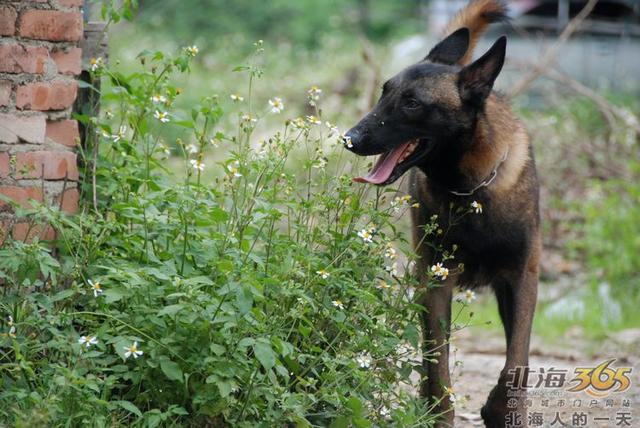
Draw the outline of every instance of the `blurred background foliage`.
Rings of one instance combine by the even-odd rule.
[[[344,35],[363,36],[377,42],[402,35],[406,35],[424,28],[423,12],[426,2],[419,0],[407,0],[392,2],[384,0],[327,0],[323,1],[309,0],[280,0],[264,1],[242,0],[229,1],[221,0],[142,0],[140,4],[140,23],[152,31],[169,32],[176,42],[191,43],[194,39],[194,29],[198,30],[198,39],[207,40],[206,50],[215,51],[230,39],[252,41],[264,38],[275,44],[286,43],[298,48],[314,49],[321,45],[324,37],[338,32]],[[237,47],[245,52],[251,47],[245,43]]]

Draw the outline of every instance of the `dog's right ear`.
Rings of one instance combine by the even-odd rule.
[[[456,64],[466,53],[469,46],[470,38],[469,28],[463,27],[454,32],[435,46],[424,59],[426,60],[435,63],[450,65]]]

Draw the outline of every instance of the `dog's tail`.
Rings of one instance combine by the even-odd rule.
[[[486,30],[488,26],[492,23],[506,19],[507,15],[507,8],[503,2],[499,0],[472,0],[466,7],[459,11],[455,17],[448,24],[445,31],[445,37],[461,28],[465,27],[469,29],[470,35],[469,45],[466,53],[457,63],[463,66],[469,63],[473,56],[473,52],[479,38]]]

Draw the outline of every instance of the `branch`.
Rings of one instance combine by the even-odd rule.
[[[563,73],[557,70],[553,69],[547,75],[547,77],[558,82],[566,84],[576,92],[592,100],[598,107],[609,123],[612,123],[614,116],[633,129],[640,136],[640,124],[630,122],[627,117],[628,115],[625,111],[610,103],[603,97],[595,91]]]

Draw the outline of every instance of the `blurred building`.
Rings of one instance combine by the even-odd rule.
[[[600,0],[590,15],[559,52],[554,65],[557,69],[590,86],[620,90],[638,89],[640,74],[640,0]],[[497,34],[506,33],[510,36],[509,40],[508,55],[512,65],[517,64],[521,66],[529,62],[534,62],[551,45],[570,20],[586,5],[587,1],[561,0],[516,0],[508,2],[510,11],[510,22],[494,26],[489,34],[478,47],[477,53],[488,47]],[[466,4],[468,0],[433,0],[428,4],[429,32],[431,37],[438,37],[451,17]]]

